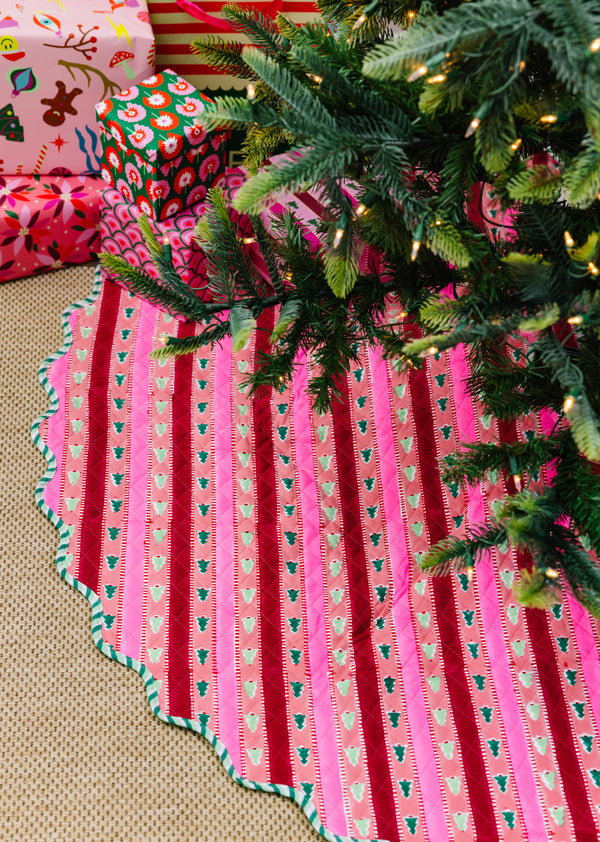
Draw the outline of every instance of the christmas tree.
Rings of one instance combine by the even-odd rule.
[[[248,81],[247,97],[222,97],[202,116],[205,127],[246,129],[245,154],[249,175],[235,197],[234,212],[214,189],[195,233],[209,257],[208,284],[214,300],[208,305],[182,283],[164,246],[143,226],[162,278],[160,285],[119,258],[103,257],[104,264],[136,293],[204,325],[199,335],[185,340],[172,339],[156,354],[183,354],[232,333],[234,349],[244,346],[264,308],[278,307],[271,352],[251,379],[253,389],[290,380],[300,352],[309,351],[320,371],[309,386],[317,409],[336,399],[336,378],[347,370],[361,342],[372,344],[407,370],[461,344],[467,348],[471,371],[470,390],[499,424],[499,443],[466,446],[441,468],[445,481],[476,482],[491,474],[504,476],[508,494],[493,518],[463,538],[450,538],[431,548],[422,565],[433,572],[468,571],[494,546],[508,541],[529,552],[534,563],[522,574],[516,595],[525,606],[546,608],[567,586],[590,612],[600,617],[600,514],[600,400],[600,11],[597,0],[481,0],[474,2],[320,0],[321,20],[300,28],[281,16],[274,22],[255,11],[227,6],[226,17],[253,41],[254,48],[210,38],[192,46],[203,62]],[[291,210],[272,216],[267,230],[261,212],[283,191],[311,190],[323,207],[319,249],[310,244]],[[545,409],[553,411],[556,422],[549,433],[518,441],[515,419]],[[249,238],[261,252],[269,280],[263,280],[248,255]],[[402,311],[402,320],[389,318],[391,304]]]

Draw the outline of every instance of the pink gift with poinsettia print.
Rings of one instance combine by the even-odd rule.
[[[104,180],[121,193],[128,202],[136,204],[141,212],[153,219],[164,220],[201,200],[225,168],[225,160],[227,132],[208,132],[196,123],[196,118],[211,100],[173,72],[166,70],[96,105],[102,133],[103,159],[101,170]]]
[[[100,179],[89,176],[74,176],[58,170],[48,175],[0,177],[0,281],[7,281],[58,268],[67,265],[84,263],[94,259],[99,249],[99,215],[100,195],[103,185]]]

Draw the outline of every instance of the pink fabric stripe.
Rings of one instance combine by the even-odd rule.
[[[418,650],[412,624],[411,611],[407,595],[409,574],[408,567],[409,561],[405,533],[402,525],[404,520],[400,501],[393,428],[391,418],[392,409],[388,389],[388,374],[386,365],[378,352],[370,347],[369,357],[372,379],[372,393],[374,420],[377,437],[381,483],[386,523],[398,526],[387,531],[394,588],[394,600],[392,609],[402,667],[402,678],[406,709],[418,775],[422,801],[425,806],[424,816],[430,838],[441,841],[450,839],[444,812],[442,795],[428,721],[426,704],[421,683]]]
[[[477,580],[482,619],[491,672],[504,726],[504,731],[514,772],[514,779],[525,826],[532,842],[541,842],[546,839],[544,820],[536,790],[536,783],[529,757],[529,749],[513,684],[507,649],[501,620],[502,612],[499,602],[494,568],[491,562],[483,561],[477,568]],[[477,441],[473,402],[467,390],[468,366],[463,346],[450,353],[450,363],[458,433],[461,443]],[[468,488],[468,513],[471,526],[484,522],[486,518],[482,489],[477,485]]]
[[[567,595],[573,630],[577,645],[584,682],[588,690],[588,695],[595,721],[600,724],[600,694],[595,691],[600,685],[600,662],[589,615],[577,601],[569,595]],[[556,423],[556,414],[548,410],[543,410],[539,413],[542,430],[546,435],[550,434]],[[547,478],[549,482],[554,478],[555,473],[552,469],[547,471]]]
[[[305,359],[300,359],[294,379],[293,412],[295,450],[296,454],[301,512],[304,574],[305,578],[307,633],[311,674],[312,696],[319,772],[321,780],[324,815],[322,822],[333,834],[344,835],[349,833],[343,807],[344,803],[337,750],[335,721],[328,675],[328,649],[321,549],[320,512],[315,482],[310,405],[307,392],[308,374]]]
[[[158,310],[147,302],[141,302],[131,377],[132,381],[130,399],[130,428],[131,432],[129,462],[129,488],[128,517],[124,563],[124,577],[122,607],[121,650],[124,654],[137,660],[140,658],[143,615],[144,585],[144,556],[139,552],[144,543],[146,512],[148,492],[149,404],[151,362],[149,356],[153,345],[154,333]]]
[[[214,482],[214,496],[216,529],[215,542],[216,627],[214,631],[216,651],[216,672],[219,719],[219,736],[229,753],[232,762],[237,771],[241,771],[241,755],[237,700],[235,618],[235,604],[234,595],[236,591],[234,561],[234,497],[233,476],[235,467],[232,463],[231,356],[231,338],[227,337],[214,350],[213,412],[215,469]]]
[[[43,425],[40,431],[48,447],[56,459],[56,471],[50,482],[45,486],[43,498],[47,506],[54,512],[58,514],[59,504],[61,497],[60,488],[64,458],[66,413],[66,402],[68,398],[66,387],[66,381],[71,353],[70,350],[54,361],[48,369],[47,376],[59,399],[57,410],[47,421],[45,431]],[[74,333],[75,325],[81,310],[77,310],[70,314],[69,322],[71,329]]]

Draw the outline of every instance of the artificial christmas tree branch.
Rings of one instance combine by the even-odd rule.
[[[490,473],[504,476],[508,492],[489,524],[432,548],[422,565],[433,572],[469,568],[495,546],[509,540],[533,558],[531,572],[524,572],[517,593],[525,605],[546,606],[565,585],[595,615],[600,611],[600,577],[593,551],[600,551],[600,420],[600,12],[596,0],[524,0],[494,1],[321,0],[322,21],[298,28],[281,16],[275,25],[256,12],[230,7],[226,14],[255,46],[242,50],[210,39],[193,47],[205,62],[249,80],[247,98],[221,97],[201,118],[207,128],[245,128],[249,176],[235,195],[236,225],[225,203],[214,194],[197,229],[209,259],[208,284],[217,305],[191,302],[157,252],[164,289],[146,294],[184,316],[207,322],[202,334],[211,342],[230,332],[240,347],[264,306],[279,307],[271,354],[262,356],[251,385],[289,383],[301,352],[308,352],[321,372],[308,386],[315,407],[323,410],[336,395],[336,379],[356,358],[358,342],[376,345],[399,369],[423,366],[424,357],[463,345],[470,365],[469,391],[506,434],[497,445],[463,447],[445,474],[454,481],[476,482]],[[281,194],[308,189],[321,206],[317,245],[308,242],[304,228],[291,212],[276,215],[266,210]],[[555,429],[524,442],[511,433],[517,420],[543,409],[555,413]],[[239,224],[250,230],[267,267],[268,282],[259,277],[247,255]],[[122,280],[143,295],[149,280],[123,268]],[[403,314],[400,324],[387,318],[391,298]],[[286,154],[268,159],[283,142]],[[212,306],[234,314],[227,321]],[[366,254],[378,256],[364,269]]]

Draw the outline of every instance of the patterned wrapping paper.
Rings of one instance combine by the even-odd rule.
[[[101,194],[100,215],[101,247],[100,251],[124,257],[133,264],[143,268],[153,277],[158,277],[158,273],[137,224],[142,212],[137,206],[126,201],[122,194],[113,188],[105,188]],[[204,266],[205,262],[204,254],[193,238],[193,232],[203,205],[199,204],[185,209],[163,221],[150,221],[151,226],[159,241],[166,235],[171,245],[174,264],[189,287],[203,288],[205,282]],[[198,198],[204,197],[207,188],[199,185],[196,189]]]
[[[43,176],[30,176],[0,177],[0,282],[19,278],[73,264],[85,263],[96,258],[100,243],[100,197],[104,182],[92,176],[75,176],[63,174],[51,174]]]
[[[148,6],[157,44],[157,70],[171,68],[201,90],[216,91],[220,89],[228,93],[235,89],[243,91],[246,83],[238,78],[218,73],[211,67],[203,64],[190,52],[189,45],[193,39],[208,35],[214,35],[226,41],[239,41],[246,43],[242,37],[232,32],[224,20],[220,26],[193,16],[193,12],[198,9],[214,20],[222,18],[221,11],[224,4],[222,0],[206,0],[188,5],[192,8],[192,14],[180,7],[175,0],[149,0]],[[303,24],[318,17],[315,3],[302,0],[265,0],[251,4],[264,14],[273,17],[280,12],[297,24]],[[239,4],[248,8],[249,3]]]
[[[56,167],[68,168],[75,173],[98,172],[100,147],[93,105],[154,72],[154,38],[145,0],[78,0],[76,4],[49,3],[44,10],[31,0],[5,5],[0,14],[0,95],[0,172],[33,174],[47,173]]]
[[[472,582],[464,575],[431,579],[419,573],[417,562],[430,543],[482,521],[511,486],[502,476],[470,488],[441,482],[437,461],[465,442],[530,437],[553,426],[549,412],[498,428],[466,392],[467,362],[463,349],[430,358],[423,369],[405,375],[373,349],[364,349],[339,386],[344,399],[322,415],[311,410],[306,392],[311,360],[299,366],[292,388],[249,396],[243,380],[267,342],[275,314],[264,314],[252,344],[235,356],[227,339],[215,348],[161,362],[149,358],[161,335],[192,335],[198,327],[170,317],[109,281],[65,315],[66,346],[45,365],[42,375],[54,406],[35,427],[35,438],[49,459],[49,469],[37,492],[39,504],[61,530],[58,570],[93,603],[93,638],[104,653],[142,674],[152,708],[159,718],[206,735],[235,781],[294,798],[326,839],[443,840],[596,840],[600,835],[600,668],[598,626],[577,603],[566,598],[546,612],[521,608],[511,588],[526,559],[506,545],[479,566]],[[309,226],[316,203],[287,197]]]
[[[142,212],[153,219],[166,219],[202,198],[225,168],[225,142],[229,132],[207,132],[194,121],[211,100],[170,70],[166,70],[98,104],[96,108],[102,132],[103,161],[101,169],[103,179],[122,193],[129,202],[135,203]]]

